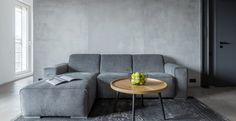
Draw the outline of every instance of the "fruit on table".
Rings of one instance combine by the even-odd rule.
[[[131,77],[131,84],[136,85],[144,85],[145,83],[145,77],[144,73],[138,72],[136,72],[132,74]]]

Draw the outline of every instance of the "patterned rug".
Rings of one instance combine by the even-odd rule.
[[[228,120],[216,113],[210,109],[205,105],[199,101],[193,98],[190,98],[186,100],[180,99],[164,99],[164,104],[167,121],[228,121]],[[103,99],[105,100],[97,100],[88,118],[86,120],[85,118],[81,119],[72,119],[64,117],[51,117],[36,119],[24,118],[21,116],[14,120],[12,121],[129,121],[132,119],[131,108],[131,100],[127,99],[120,99],[118,103],[115,111],[113,110],[114,108],[114,100],[107,100]],[[163,117],[160,103],[158,99],[145,99],[144,102],[144,106],[141,105],[141,101],[137,99],[136,102],[136,121],[163,121]]]

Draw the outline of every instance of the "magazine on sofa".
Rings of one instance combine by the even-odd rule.
[[[63,83],[72,81],[76,80],[80,80],[82,79],[72,77],[70,76],[63,75],[61,76],[56,76],[52,79],[45,80],[47,81],[47,82],[53,85],[58,85]]]

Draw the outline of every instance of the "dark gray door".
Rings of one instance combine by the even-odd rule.
[[[215,79],[213,81],[214,85],[219,86],[236,86],[236,0],[215,0],[214,9],[215,32],[214,37],[215,35],[214,42],[214,51],[215,49],[214,56],[215,54],[214,61],[214,75]]]

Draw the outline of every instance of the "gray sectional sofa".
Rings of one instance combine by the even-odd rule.
[[[69,59],[69,63],[59,64],[53,67],[48,67],[44,69],[45,79],[54,77],[56,75],[64,75],[62,74],[73,76],[83,80],[75,81],[54,86],[44,81],[40,81],[21,89],[20,93],[22,112],[23,116],[28,117],[53,116],[59,116],[82,117],[87,117],[96,98],[115,98],[116,93],[110,87],[110,82],[113,80],[126,77],[129,77],[131,73],[136,72],[144,72],[148,77],[153,78],[159,79],[164,81],[168,84],[168,88],[163,92],[163,97],[174,98],[187,98],[187,87],[188,83],[187,78],[187,69],[178,65],[169,63],[164,63],[163,55],[153,54],[122,55],[120,54],[107,55],[91,54],[72,54]],[[153,94],[151,95],[144,95],[147,97],[157,98],[157,95]],[[120,97],[130,97],[129,95],[121,94]]]

